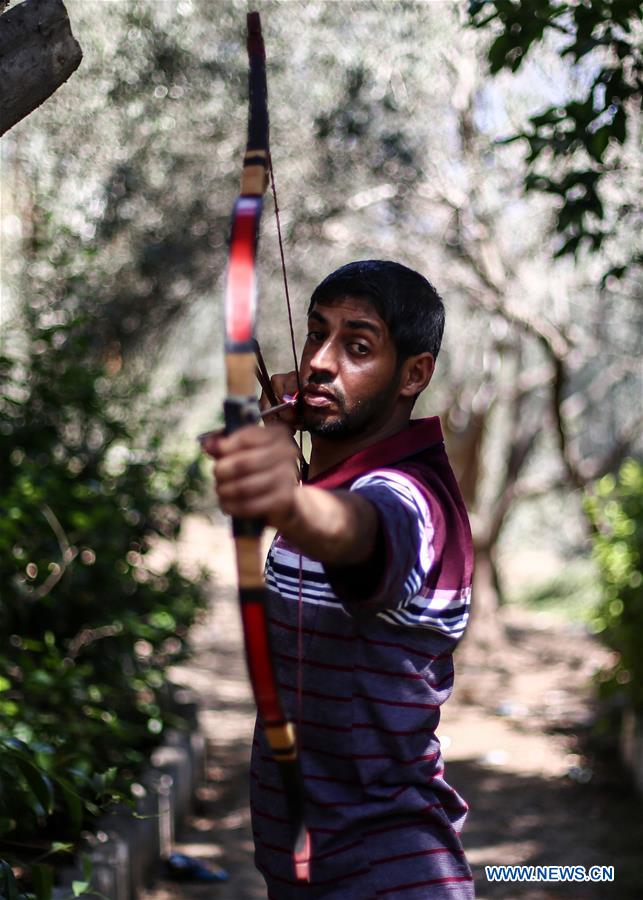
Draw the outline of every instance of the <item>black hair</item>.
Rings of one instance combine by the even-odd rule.
[[[397,262],[381,260],[364,260],[346,264],[329,275],[316,287],[311,297],[308,314],[315,303],[326,304],[347,296],[360,297],[370,301],[378,314],[387,325],[396,348],[398,365],[411,356],[429,351],[436,359],[440,348],[444,327],[445,313],[442,299],[429,281],[417,272]]]

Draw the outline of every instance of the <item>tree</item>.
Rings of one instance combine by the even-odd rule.
[[[630,458],[621,467],[616,476],[611,474],[600,480],[586,502],[587,511],[594,525],[593,548],[601,578],[602,600],[591,623],[592,628],[616,652],[610,670],[604,673],[602,680],[604,690],[608,693],[616,691],[624,693],[631,708],[639,714],[643,712],[643,657],[641,645],[643,637],[643,576],[641,570],[643,554],[643,464]]]
[[[272,143],[297,325],[302,324],[306,298],[319,278],[351,258],[396,258],[427,274],[447,300],[447,328],[436,377],[416,414],[442,413],[455,463],[473,515],[478,561],[477,597],[489,596],[489,622],[498,603],[497,549],[512,530],[515,512],[537,497],[560,526],[557,491],[566,499],[586,480],[616,465],[636,435],[637,366],[641,350],[633,298],[610,281],[600,293],[595,290],[596,272],[609,265],[606,245],[576,268],[566,256],[553,261],[547,242],[550,201],[534,190],[523,197],[519,145],[498,146],[493,112],[525,108],[529,90],[522,75],[492,82],[480,67],[483,35],[465,26],[460,7],[444,4],[345,3],[302,5],[260,3],[268,56]],[[63,307],[86,309],[97,353],[108,355],[110,367],[140,365],[169,377],[166,359],[174,351],[173,370],[215,374],[220,338],[216,308],[225,260],[227,225],[246,131],[244,22],[235,3],[172,6],[144,0],[136,4],[103,4],[97,20],[93,6],[68,0],[83,43],[94,51],[60,107],[52,103],[10,133],[6,151],[19,185],[28,182],[33,192],[22,204],[26,236],[34,222],[49,235],[48,251],[28,260],[25,285],[39,272]],[[267,362],[275,372],[290,368],[273,223],[269,211],[262,222],[260,335]],[[217,387],[214,374],[201,403],[193,399],[185,435],[211,425]],[[537,57],[545,68],[559,58],[553,49],[541,45]],[[580,504],[566,504],[565,519],[581,519]]]
[[[596,291],[592,268],[551,261],[545,242],[541,199],[535,196],[518,201],[519,181],[515,174],[516,153],[500,149],[483,125],[482,109],[495,101],[483,96],[477,58],[454,47],[446,57],[456,77],[452,96],[460,133],[459,161],[466,194],[443,178],[434,178],[428,194],[435,203],[450,210],[445,243],[455,263],[450,276],[468,296],[468,316],[481,347],[471,371],[454,388],[445,419],[461,482],[472,517],[476,558],[476,599],[478,619],[472,632],[482,644],[497,645],[501,638],[495,613],[502,591],[496,563],[500,541],[512,519],[526,505],[546,498],[550,509],[556,496],[566,497],[565,514],[571,521],[579,517],[581,492],[605,472],[612,472],[639,441],[643,420],[632,403],[640,387],[639,370],[640,340],[632,324],[636,322],[636,301],[622,292]],[[593,527],[591,521],[581,521],[585,533]]]
[[[26,0],[0,17],[0,82],[2,89],[0,104],[0,134],[2,134],[40,105],[67,80],[80,64],[82,57],[81,47],[73,36],[65,7],[62,0]],[[1,0],[0,11],[8,4],[9,0]]]
[[[528,118],[525,126],[502,142],[526,141],[528,148],[524,184],[527,191],[542,191],[557,198],[555,228],[558,238],[555,256],[575,255],[584,247],[594,252],[609,244],[614,255],[602,278],[632,276],[643,259],[640,248],[629,243],[617,250],[610,238],[634,232],[639,214],[636,179],[626,175],[629,168],[634,175],[639,150],[637,128],[643,88],[640,7],[638,0],[594,0],[587,2],[555,0],[469,0],[470,21],[475,28],[491,30],[494,36],[486,54],[492,75],[506,69],[515,73],[545,40],[555,41],[556,52],[565,60],[571,60],[581,76],[575,97],[551,103]]]
[[[206,602],[204,574],[186,576],[175,561],[165,569],[151,562],[160,541],[173,542],[201,484],[197,468],[163,450],[162,436],[173,427],[170,404],[150,404],[145,380],[120,373],[113,360],[92,347],[92,329],[83,325],[83,299],[91,294],[90,276],[101,280],[92,250],[70,240],[70,227],[44,200],[43,184],[51,157],[45,154],[33,171],[16,169],[13,184],[3,169],[3,221],[21,229],[20,253],[7,261],[2,274],[20,299],[3,322],[0,356],[0,501],[3,511],[0,533],[1,627],[6,637],[0,654],[0,832],[6,858],[0,861],[0,896],[51,898],[54,856],[72,849],[81,834],[113,800],[130,800],[130,790],[166,727],[180,723],[166,680],[168,667],[188,654],[187,631]],[[61,0],[28,0],[0,18],[3,127],[8,127],[48,96],[78,49]],[[42,114],[14,129],[2,142],[9,161],[24,129],[48,138],[48,107]],[[20,874],[19,885],[31,890],[20,894],[10,865]],[[73,892],[84,892],[78,881]]]

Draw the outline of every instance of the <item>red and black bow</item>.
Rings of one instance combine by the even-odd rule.
[[[259,14],[255,12],[247,15],[249,68],[249,126],[240,193],[233,210],[225,299],[225,346],[227,397],[224,404],[226,430],[229,434],[242,426],[259,422],[259,409],[255,391],[255,322],[257,301],[256,256],[263,199],[269,178],[269,128],[265,54]],[[295,726],[286,718],[278,692],[271,652],[265,604],[266,595],[261,550],[262,521],[234,517],[233,530],[237,560],[240,604],[248,668],[260,720],[283,782],[293,833],[293,854],[296,879],[309,881],[310,837],[305,825],[304,808],[304,788],[299,763]]]

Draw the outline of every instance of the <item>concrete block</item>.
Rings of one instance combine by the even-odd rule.
[[[204,775],[205,759],[205,739],[198,729],[198,703],[194,694],[187,689],[175,691],[176,708],[188,726],[185,730],[172,729],[166,733],[164,744],[155,750],[139,784],[134,786],[135,809],[120,803],[97,823],[95,833],[86,835],[86,846],[73,866],[62,873],[60,886],[53,891],[52,900],[68,900],[72,893],[72,881],[84,881],[81,861],[83,853],[89,855],[92,865],[92,888],[107,900],[135,900],[148,881],[158,861],[172,853],[175,829],[191,810],[195,790]]]
[[[206,743],[204,734],[200,731],[193,731],[190,736],[190,749],[192,761],[192,782],[191,786],[192,792],[192,796],[194,796],[199,785],[203,783],[206,779]]]
[[[153,753],[151,759],[151,765],[161,772],[171,775],[173,780],[175,793],[174,814],[174,822],[176,827],[190,811],[192,806],[192,761],[189,746],[183,738],[175,740],[174,746],[169,743],[170,735],[168,735],[168,743],[156,749]]]

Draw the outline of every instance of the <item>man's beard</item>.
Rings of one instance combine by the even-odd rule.
[[[374,421],[382,417],[383,411],[391,406],[398,392],[398,385],[395,378],[391,384],[374,396],[360,402],[352,409],[346,410],[345,398],[334,391],[334,396],[340,407],[340,412],[331,416],[327,415],[322,419],[319,414],[304,405],[302,418],[305,430],[314,435],[333,440],[339,440],[359,434],[367,430]]]

